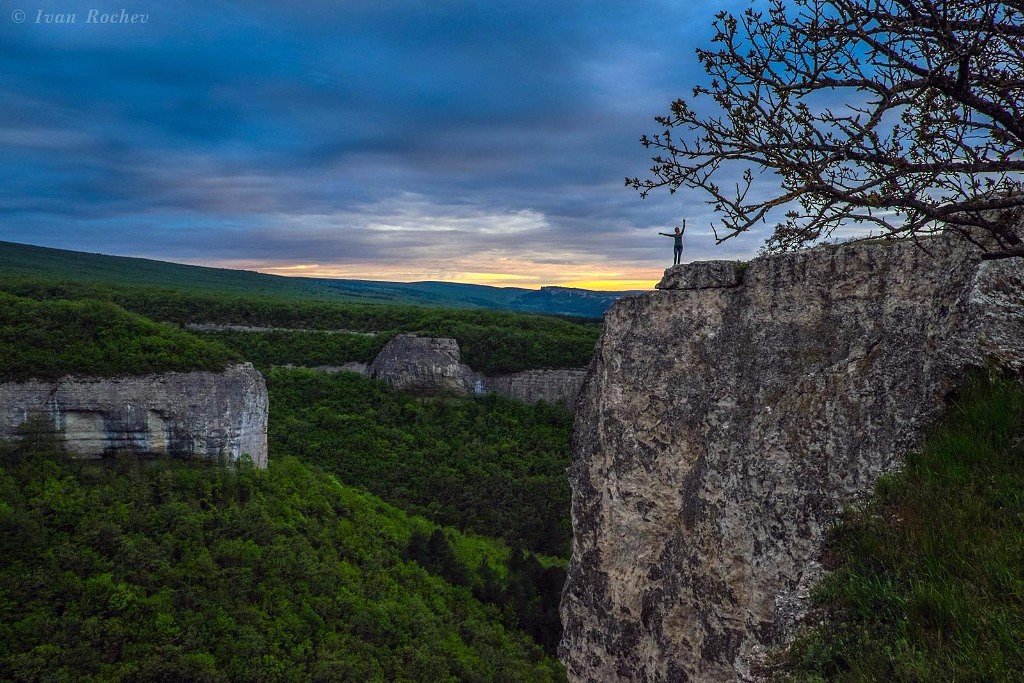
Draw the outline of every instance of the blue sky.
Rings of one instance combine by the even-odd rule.
[[[708,41],[715,2],[502,2],[422,1],[95,3],[5,1],[0,27],[0,174],[0,239],[73,249],[296,274],[402,280],[438,279],[524,286],[559,284],[625,288],[651,283],[671,259],[671,241],[656,234],[688,216],[688,259],[748,257],[757,250],[764,234],[750,234],[715,248],[708,227],[712,216],[698,195],[662,195],[645,200],[622,186],[625,175],[644,175],[649,159],[637,138],[656,129],[652,119],[702,78],[693,51]],[[144,24],[88,24],[89,11],[120,12],[149,14]],[[46,22],[71,13],[75,24]]]

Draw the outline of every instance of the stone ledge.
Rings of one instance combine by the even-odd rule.
[[[744,262],[740,261],[712,260],[676,265],[666,269],[662,280],[656,285],[656,289],[665,290],[687,290],[736,287],[742,283],[742,277]]]

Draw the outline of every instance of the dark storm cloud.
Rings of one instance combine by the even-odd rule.
[[[411,258],[442,261],[456,249],[460,255],[508,253],[543,265],[579,258],[648,268],[662,263],[665,247],[651,230],[690,215],[695,253],[709,256],[710,238],[698,234],[710,219],[705,206],[682,197],[642,200],[621,186],[624,175],[643,174],[648,159],[636,138],[654,127],[651,118],[698,79],[692,48],[706,41],[713,5],[706,2],[463,2],[458,0],[324,3],[133,3],[130,11],[150,14],[145,25],[97,26],[83,23],[92,3],[47,3],[45,11],[77,14],[75,25],[35,24],[36,9],[14,0],[0,17],[19,7],[27,12],[26,23],[1,25],[0,173],[9,179],[0,190],[0,239],[171,259],[386,264]],[[752,238],[714,255],[749,254],[759,245]]]

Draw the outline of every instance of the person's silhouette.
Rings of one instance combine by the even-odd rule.
[[[685,229],[686,222],[684,218],[683,222],[682,229],[676,225],[674,233],[658,233],[661,235],[674,238],[674,256],[673,265],[677,265],[680,263],[683,250],[683,236]]]

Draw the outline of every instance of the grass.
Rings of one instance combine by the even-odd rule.
[[[869,503],[847,512],[830,536],[826,556],[830,572],[812,595],[824,622],[800,636],[784,657],[775,677],[780,680],[892,681],[990,681],[1021,680],[1024,675],[1024,389],[1018,382],[975,380],[956,398],[945,424],[934,433],[920,452],[909,456],[902,472],[881,478]]]

